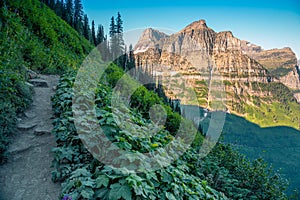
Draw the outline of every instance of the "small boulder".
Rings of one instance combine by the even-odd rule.
[[[34,134],[38,136],[40,136],[46,134],[51,134],[51,131],[47,129],[40,128],[36,128],[34,131]]]
[[[38,78],[38,74],[32,70],[31,70],[27,68],[27,72],[29,76],[30,79]]]
[[[27,131],[37,126],[37,124],[35,123],[26,123],[24,124],[18,124],[17,126],[18,130],[23,131]]]
[[[36,87],[41,87],[48,88],[49,87],[47,81],[46,81],[42,79],[30,79],[29,82],[30,83]]]

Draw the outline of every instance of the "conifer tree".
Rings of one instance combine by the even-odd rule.
[[[89,23],[87,15],[85,13],[84,18],[83,31],[83,35],[88,41],[89,39],[89,31],[90,33],[89,27]]]
[[[124,50],[124,46],[123,33],[123,21],[122,21],[120,13],[118,11],[116,22],[116,26],[117,40],[117,44],[118,50],[117,54],[119,55],[123,54]]]
[[[59,1],[61,0],[57,0],[55,3],[54,10],[57,15],[61,17],[63,16],[64,10],[64,5],[63,0]]]
[[[133,68],[135,68],[135,61],[133,49],[132,44],[130,44],[129,47],[129,54],[127,69],[129,70]]]
[[[74,27],[73,24],[73,17],[74,13],[73,0],[66,0],[66,22],[72,26]]]
[[[99,43],[97,46],[98,49],[102,57],[102,60],[107,61],[110,59],[110,48],[107,40],[107,36],[106,35],[103,39],[103,42]]]
[[[123,33],[123,21],[122,21],[120,13],[118,11],[116,22],[116,33]]]
[[[60,7],[61,5],[60,11],[61,9],[61,15],[62,19],[66,21],[66,9],[65,5],[64,0],[61,0]]]
[[[111,54],[113,61],[117,56],[117,44],[116,29],[115,20],[113,16],[112,15],[110,26],[109,32],[110,38],[110,48]]]
[[[48,0],[48,6],[52,9],[54,10],[55,6],[55,1],[53,0]]]
[[[95,28],[95,23],[93,19],[92,23],[91,38],[92,42],[96,47],[97,45],[96,35]]]
[[[97,33],[96,40],[96,46],[104,42],[105,37],[104,34],[104,29],[102,25],[98,25]]]
[[[83,29],[82,21],[83,17],[83,9],[82,5],[81,0],[75,0],[74,3],[74,17],[73,22],[74,20],[74,25],[73,27],[80,33],[84,32],[83,31],[82,29]]]
[[[123,30],[123,21],[122,21],[120,13],[118,12],[116,23],[114,17],[111,18],[110,29],[109,33],[110,35],[110,46],[112,58],[114,60],[118,57],[120,57],[121,58],[116,60],[116,61],[118,65],[121,65],[121,61],[123,63],[121,56],[124,54],[124,49]]]

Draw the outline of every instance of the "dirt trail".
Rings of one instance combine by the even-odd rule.
[[[41,79],[33,80],[35,94],[33,98],[33,104],[24,114],[21,118],[18,127],[18,132],[15,136],[12,143],[9,148],[8,162],[0,167],[0,200],[36,200],[40,199],[47,200],[55,200],[59,199],[60,187],[60,183],[56,184],[51,181],[51,174],[52,168],[50,168],[53,157],[51,153],[51,149],[56,146],[54,137],[51,133],[52,127],[52,118],[51,101],[50,99],[54,92],[52,88],[57,85],[59,78],[58,76],[40,76]]]

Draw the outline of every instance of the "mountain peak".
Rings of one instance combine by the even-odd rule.
[[[200,19],[200,20],[194,22],[185,27],[181,32],[188,32],[194,30],[203,29],[207,29],[208,27],[205,20],[204,19]]]
[[[165,38],[169,37],[168,35],[162,32],[152,28],[148,28],[144,30],[138,42],[135,46],[135,53],[147,51],[146,50],[149,48],[154,48],[159,42]]]
[[[152,28],[148,28],[144,30],[142,34],[142,37],[145,38],[152,38],[156,40],[158,40],[162,38],[167,37],[168,35],[158,30]]]
[[[196,28],[194,29],[201,28],[207,28],[206,21],[203,19],[199,19],[201,20],[196,21],[189,25],[187,25],[191,27],[192,28]]]

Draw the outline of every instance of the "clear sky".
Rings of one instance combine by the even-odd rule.
[[[270,1],[258,0],[247,1],[237,0],[177,0],[138,0],[114,0],[110,1],[94,0],[83,0],[83,6],[85,11],[88,15],[90,20],[94,19],[96,24],[102,24],[105,28],[106,33],[108,30],[111,16],[116,16],[118,11],[120,12],[124,23],[124,32],[134,29],[150,27],[178,31],[194,21],[201,19],[205,19],[209,27],[218,32],[228,30],[232,31],[235,36],[239,38],[261,46],[265,49],[280,48],[288,46],[296,53],[298,59],[300,59],[300,0],[274,0]]]

